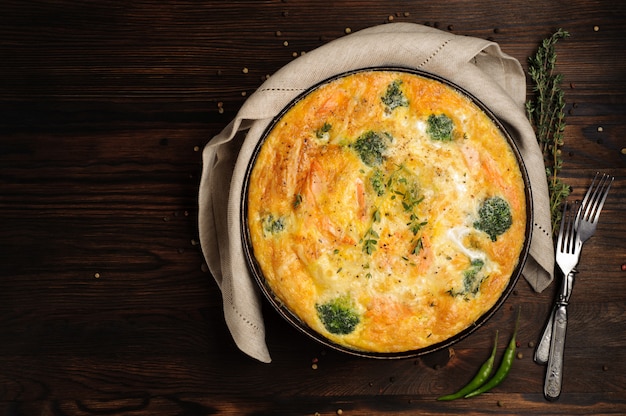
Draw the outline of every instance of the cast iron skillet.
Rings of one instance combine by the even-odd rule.
[[[468,92],[448,80],[429,73],[410,68],[398,67],[375,67],[360,69],[338,74],[311,87],[291,101],[273,120],[268,126],[261,137],[249,161],[244,179],[241,206],[241,236],[243,244],[244,252],[248,267],[265,297],[277,312],[296,329],[329,348],[356,356],[383,359],[392,359],[416,357],[445,348],[468,336],[490,319],[506,300],[514,288],[520,276],[528,255],[532,234],[533,212],[530,183],[527,171],[518,148],[512,137],[505,127],[484,104]],[[500,130],[506,138],[517,160],[525,186],[526,210],[526,218],[525,241],[519,257],[517,265],[512,274],[509,282],[497,302],[472,325],[461,332],[442,342],[420,349],[401,352],[383,353],[356,350],[334,343],[309,327],[284,305],[275,295],[265,280],[262,272],[255,258],[250,235],[247,216],[248,206],[248,191],[251,173],[259,153],[267,137],[285,113],[311,92],[332,81],[352,74],[370,71],[391,71],[408,73],[438,81],[456,90],[466,96],[488,116]]]

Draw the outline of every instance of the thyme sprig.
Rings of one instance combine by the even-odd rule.
[[[563,29],[559,29],[543,41],[534,56],[529,57],[529,66],[528,71],[533,84],[534,97],[526,102],[527,115],[535,131],[544,159],[550,199],[551,222],[553,234],[558,230],[561,219],[561,209],[563,203],[571,191],[570,186],[564,183],[559,176],[562,166],[561,149],[564,143],[563,139],[565,126],[565,104],[564,93],[561,87],[563,75],[555,72],[555,68],[557,56],[555,46],[559,40],[569,37],[569,33]]]

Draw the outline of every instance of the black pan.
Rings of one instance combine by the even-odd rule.
[[[464,89],[445,79],[432,74],[414,69],[401,67],[376,67],[360,69],[339,74],[312,86],[292,100],[273,120],[268,126],[261,137],[250,159],[244,179],[241,206],[241,235],[245,256],[249,269],[265,297],[277,312],[295,328],[321,344],[338,351],[357,356],[382,359],[394,359],[415,357],[443,349],[463,339],[480,327],[491,318],[507,299],[513,290],[519,278],[528,255],[532,234],[533,212],[530,183],[525,165],[517,145],[506,128],[489,109],[486,105]],[[421,349],[401,352],[383,353],[356,350],[334,343],[312,329],[302,321],[283,304],[275,295],[265,280],[262,272],[255,258],[250,236],[247,218],[248,202],[248,190],[251,173],[259,153],[267,137],[285,113],[311,92],[332,81],[352,74],[366,71],[392,71],[408,73],[438,81],[451,87],[466,96],[488,116],[501,131],[506,138],[518,162],[525,186],[526,208],[526,215],[527,219],[525,232],[526,238],[516,266],[504,291],[494,306],[485,313],[469,327],[444,341]]]

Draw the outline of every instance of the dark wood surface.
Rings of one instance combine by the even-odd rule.
[[[626,227],[625,223],[626,193],[626,4],[618,1],[347,1],[8,1],[3,2],[0,13],[0,415],[204,415],[208,414],[295,415],[452,414],[462,412],[496,414],[626,414]],[[326,350],[299,334],[266,307],[267,339],[274,362],[262,365],[237,350],[225,325],[218,287],[206,269],[198,241],[197,202],[202,146],[231,120],[243,102],[265,79],[296,56],[353,31],[392,21],[423,23],[456,33],[493,39],[524,65],[541,40],[561,26],[572,34],[558,45],[558,71],[563,73],[568,115],[565,135],[563,179],[573,187],[572,199],[580,198],[597,169],[617,176],[595,236],[586,244],[572,301],[565,357],[565,379],[562,397],[554,404],[543,399],[544,368],[532,362],[532,352],[555,295],[555,284],[539,295],[522,279],[501,310],[483,327],[448,350],[413,359],[385,361],[355,358]],[[463,385],[487,356],[495,330],[508,337],[518,305],[522,307],[518,357],[507,380],[491,392],[473,399],[442,403],[434,399]]]

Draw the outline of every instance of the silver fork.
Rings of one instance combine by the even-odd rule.
[[[552,338],[550,345],[544,390],[544,396],[549,400],[556,400],[560,395],[562,383],[564,349],[567,324],[567,307],[573,286],[574,280],[575,268],[578,262],[582,243],[577,234],[575,225],[577,213],[576,204],[571,209],[566,201],[564,205],[563,215],[556,245],[556,261],[565,276],[557,302],[552,325]]]
[[[596,174],[582,201],[581,206],[576,215],[575,229],[578,233],[582,244],[590,238],[596,230],[599,216],[607,196],[614,177],[609,175],[596,173]],[[542,364],[546,364],[548,359],[552,334],[553,320],[557,305],[555,304],[550,314],[549,320],[545,327],[536,350],[534,358],[535,362]],[[568,278],[564,276],[564,284]]]

